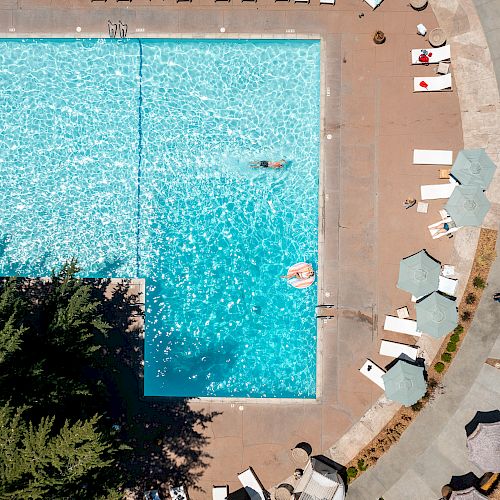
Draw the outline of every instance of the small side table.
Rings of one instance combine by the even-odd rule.
[[[417,212],[422,213],[427,213],[429,204],[426,202],[418,202],[417,208]]]
[[[405,319],[409,318],[409,312],[407,306],[405,306],[400,308],[399,308],[396,310],[398,318],[403,319]]]
[[[423,10],[427,7],[428,1],[429,0],[410,0],[410,4],[413,9],[419,11]]]
[[[446,39],[447,37],[445,31],[441,28],[434,28],[429,34],[428,40],[429,40],[430,45],[434,47],[438,47],[442,46],[446,43]]]
[[[439,62],[436,72],[438,74],[444,74],[442,75],[449,73],[450,63],[443,62]]]

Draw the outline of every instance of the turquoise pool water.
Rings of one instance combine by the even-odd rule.
[[[317,264],[317,239],[319,159],[319,41],[106,40],[0,41],[0,239],[0,269],[2,274],[45,275],[65,259],[76,255],[86,277],[146,277],[145,395],[167,396],[314,397],[316,364],[316,286],[297,291],[278,278],[290,265],[303,259]],[[290,162],[284,170],[249,170],[248,161],[285,158]]]

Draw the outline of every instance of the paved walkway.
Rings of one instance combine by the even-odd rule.
[[[471,420],[476,411],[488,411],[500,408],[500,370],[485,364],[487,357],[500,358],[500,338],[497,331],[500,320],[500,305],[492,301],[491,295],[500,289],[500,259],[498,257],[491,270],[489,282],[477,311],[474,321],[456,357],[443,380],[444,393],[425,409],[403,435],[398,444],[394,445],[376,464],[351,485],[349,492],[349,500],[371,500],[382,497],[386,500],[433,500],[440,496],[441,487],[449,482],[451,475],[461,475],[471,471],[481,476],[480,472],[468,462],[466,454],[464,425]],[[496,251],[500,254],[500,243]]]

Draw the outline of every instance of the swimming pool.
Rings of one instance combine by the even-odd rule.
[[[317,264],[318,236],[319,120],[319,41],[163,40],[0,40],[0,167],[2,171],[0,190],[0,268],[3,274],[44,275],[67,258],[76,255],[86,277],[146,277],[145,395],[161,396],[314,397],[316,368],[316,286],[297,291],[278,278],[288,266],[303,259]],[[285,170],[249,170],[249,160],[285,158],[290,162]]]

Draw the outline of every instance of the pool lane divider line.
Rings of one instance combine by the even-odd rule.
[[[138,107],[138,145],[137,149],[138,157],[137,182],[137,210],[136,239],[136,278],[139,278],[140,264],[140,242],[141,220],[141,202],[140,198],[141,192],[142,159],[143,141],[142,118],[142,108],[143,104],[142,91],[142,77],[143,55],[142,44],[141,39],[138,39],[139,49],[139,84]]]

